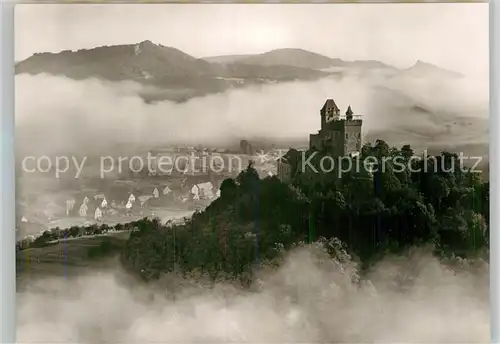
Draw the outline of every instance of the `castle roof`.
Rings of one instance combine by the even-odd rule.
[[[336,110],[340,110],[333,99],[327,99],[323,107],[323,109],[328,108],[334,108]]]
[[[350,105],[349,104],[347,111],[346,110],[346,115],[348,116],[353,114],[353,112]]]

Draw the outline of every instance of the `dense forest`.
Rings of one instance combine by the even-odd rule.
[[[431,245],[438,256],[472,257],[488,251],[489,223],[489,183],[481,181],[480,174],[462,167],[456,154],[444,152],[440,155],[414,159],[414,153],[409,145],[398,148],[390,147],[381,139],[372,144],[365,144],[358,156],[342,159],[342,164],[359,166],[371,158],[371,170],[336,166],[328,172],[318,172],[303,169],[305,159],[319,168],[326,151],[299,152],[291,148],[284,158],[290,166],[290,179],[283,181],[274,176],[260,179],[252,163],[234,179],[225,179],[221,186],[221,196],[202,211],[197,212],[182,224],[162,223],[156,219],[145,219],[113,228],[133,230],[120,256],[126,268],[148,280],[157,278],[163,273],[175,271],[185,276],[209,276],[212,280],[227,279],[239,279],[247,284],[252,279],[252,273],[258,265],[278,263],[282,253],[297,245],[334,239],[341,242],[349,253],[366,268],[389,253],[397,254],[413,246]],[[65,231],[48,231],[34,241],[33,245],[42,245],[63,235],[76,236],[106,231],[111,229],[104,225],[83,228],[75,227]],[[397,160],[408,168],[398,168],[392,163]],[[384,160],[384,168],[372,168],[379,166]]]

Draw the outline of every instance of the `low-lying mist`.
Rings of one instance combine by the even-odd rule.
[[[315,133],[320,127],[319,111],[326,98],[334,98],[343,113],[350,104],[356,114],[364,117],[363,133],[367,139],[381,138],[391,143],[419,143],[487,142],[487,127],[488,95],[487,80],[458,79],[414,78],[401,73],[394,77],[384,77],[375,73],[364,75],[346,75],[342,78],[328,78],[311,82],[299,82],[247,87],[193,99],[181,104],[166,101],[154,104],[145,104],[138,94],[144,91],[141,85],[129,82],[113,83],[92,79],[81,81],[46,75],[16,75],[16,113],[17,145],[21,152],[42,155],[66,153],[91,154],[113,154],[112,150],[119,147],[125,151],[139,144],[143,146],[158,144],[178,143],[224,145],[255,137],[276,139],[302,139],[307,143],[309,133]]]
[[[117,272],[93,272],[75,279],[47,278],[31,283],[28,289],[18,294],[18,342],[99,343],[109,342],[154,343],[380,343],[488,343],[489,337],[488,265],[485,261],[469,267],[455,264],[454,269],[439,262],[424,251],[415,251],[407,256],[386,259],[360,280],[354,263],[348,259],[333,260],[318,249],[302,247],[289,254],[281,268],[274,270],[260,270],[260,283],[251,291],[244,291],[234,286],[220,284],[211,289],[185,283],[174,283],[166,277],[152,286],[130,284]]]

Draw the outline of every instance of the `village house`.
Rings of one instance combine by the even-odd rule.
[[[85,202],[83,203],[82,204],[79,209],[79,215],[82,217],[86,217],[87,215],[88,207],[86,203]]]
[[[127,203],[125,206],[125,207],[127,210],[131,210],[132,206],[132,203],[129,199]]]
[[[73,210],[76,203],[76,200],[74,199],[70,199],[66,200],[66,215],[69,216]]]
[[[143,207],[147,204],[146,203],[154,196],[148,195],[144,195],[137,197],[139,198],[140,206]]]
[[[94,200],[98,200],[105,199],[105,195],[103,194],[98,194],[93,196]]]
[[[100,221],[101,220],[103,215],[101,209],[98,207],[97,207],[94,214],[94,218],[96,221]]]
[[[193,194],[193,198],[196,199],[212,199],[214,196],[213,188],[214,190],[213,184],[210,182],[206,182],[204,183],[196,184],[192,186],[191,193]]]

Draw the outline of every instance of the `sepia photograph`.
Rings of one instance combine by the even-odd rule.
[[[185,4],[20,4],[15,6],[15,101],[17,342],[26,343],[296,344],[301,343],[486,343],[490,341],[489,253],[489,24],[488,3],[276,4]]]

